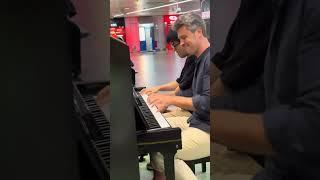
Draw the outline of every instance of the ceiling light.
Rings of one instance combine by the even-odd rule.
[[[132,14],[142,12],[148,11],[161,8],[171,6],[180,4],[192,1],[194,0],[185,0],[183,1],[177,2],[164,5],[154,7],[141,10],[134,11],[126,13],[128,16],[128,14]]]
[[[197,10],[192,10],[184,12],[180,12],[177,14],[184,14],[194,12],[200,11],[202,9],[195,9]]]
[[[117,14],[112,17],[120,17],[125,15],[123,14]]]

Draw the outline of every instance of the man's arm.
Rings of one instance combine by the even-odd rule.
[[[170,82],[166,84],[158,86],[159,87],[159,91],[172,91],[176,89],[179,85],[176,81],[171,81],[173,82]]]
[[[171,81],[173,82],[169,82],[169,83],[157,86],[145,89],[144,88],[141,92],[141,94],[148,94],[148,95],[152,93],[157,93],[159,91],[173,91],[180,85],[175,81]]]
[[[263,125],[262,114],[253,114],[236,112],[232,111],[216,110],[211,110],[210,116],[211,122],[211,141],[213,141],[241,151],[256,154],[265,154],[270,155],[274,154],[272,146],[267,139],[265,134]]]
[[[186,110],[194,111],[196,110],[194,106],[193,105],[192,98],[179,96],[171,96],[169,100],[169,104],[172,105],[179,107]]]
[[[152,104],[150,105],[155,105],[161,111],[165,110],[169,105],[173,105],[179,107],[183,109],[194,111],[195,110],[195,106],[194,108],[193,103],[192,98],[188,97],[176,96],[171,96],[163,94],[151,94],[148,99],[148,103]]]
[[[210,66],[210,76],[211,74],[210,80],[210,84],[212,84],[219,78],[221,74],[221,70],[213,63],[211,61]]]
[[[241,151],[256,154],[275,154],[270,143],[267,139],[265,134],[263,125],[262,114],[255,114],[243,113],[232,111],[222,110],[216,109],[218,110],[211,110],[210,115],[211,123],[211,141],[213,141]],[[214,63],[211,63],[211,83],[210,94],[213,98],[212,100],[214,105],[214,97],[224,96],[226,93],[225,86],[220,77],[221,71],[216,67]]]
[[[314,5],[320,1],[306,1],[312,4],[305,3],[309,9],[305,11],[309,15],[305,20],[303,39],[297,51],[297,56],[290,59],[295,61],[297,70],[293,73],[300,72],[292,76],[296,79],[296,97],[287,104],[272,107],[263,114],[259,115],[251,115],[240,113],[233,113],[224,111],[216,110],[211,111],[211,126],[212,140],[216,141],[231,147],[248,152],[267,154],[278,154],[279,159],[294,165],[303,162],[310,162],[319,155],[320,145],[317,140],[320,135],[320,79],[320,70],[319,72],[320,63],[319,59],[320,55],[320,6]],[[283,66],[279,71],[286,72]],[[288,87],[286,90],[291,91]]]
[[[172,96],[161,94],[151,94],[148,99],[149,104],[157,106],[160,111],[160,112],[165,110],[169,105],[173,105],[187,110],[205,112],[203,113],[208,113],[210,108],[209,85],[209,75],[204,75],[204,82],[208,82],[203,84],[203,88],[204,90],[203,94],[199,94],[195,95],[192,97]]]
[[[217,80],[211,85],[210,92],[211,97],[214,97],[223,96],[227,94],[227,90],[222,80],[220,79],[222,78],[217,78]]]
[[[174,93],[174,95],[177,95],[179,93],[180,89],[179,85],[175,90]]]
[[[221,71],[214,63],[211,63],[210,66],[210,76],[211,74],[210,81],[211,86],[210,91],[210,96],[213,97],[222,96],[226,94],[227,92],[227,87],[226,89],[225,85],[221,79],[220,76],[222,72]]]

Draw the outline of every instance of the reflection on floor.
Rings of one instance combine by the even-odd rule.
[[[182,59],[172,51],[160,51],[162,52],[149,53],[145,53],[131,54],[131,59],[134,64],[134,69],[138,72],[136,75],[136,87],[146,86],[149,87],[166,83],[176,80],[177,76],[178,78],[186,60]],[[140,180],[152,180],[153,176],[153,172],[146,169],[146,165],[149,161],[149,157],[146,156],[146,161],[139,163],[140,173]],[[196,165],[196,175],[199,180],[210,180],[210,163],[207,163],[207,173],[202,173],[200,164]]]
[[[160,51],[162,52],[149,53],[145,53],[131,54],[131,59],[134,64],[134,69],[138,72],[136,75],[136,86],[153,86],[170,82],[176,80],[177,76],[178,78],[185,62],[185,60],[180,58],[172,51]]]

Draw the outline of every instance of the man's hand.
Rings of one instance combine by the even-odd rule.
[[[107,86],[105,87],[101,90],[99,92],[96,99],[97,103],[100,107],[104,106],[110,99],[110,86]]]
[[[153,105],[157,107],[159,112],[164,112],[170,104],[170,97],[172,96],[160,94],[151,94],[148,98],[148,103],[153,106]]]
[[[140,95],[147,94],[149,96],[151,94],[157,93],[158,92],[160,88],[158,87],[151,87],[153,88],[149,88],[143,89],[140,93],[142,94]]]

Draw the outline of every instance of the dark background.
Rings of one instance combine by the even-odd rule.
[[[71,67],[65,27],[65,18],[63,10],[63,0],[53,1],[23,1],[2,2],[1,19],[2,28],[1,35],[1,81],[1,95],[0,160],[1,167],[0,180],[61,180],[65,179],[72,180],[79,180],[79,174],[75,139],[78,129],[71,117],[72,108],[71,79]]]

